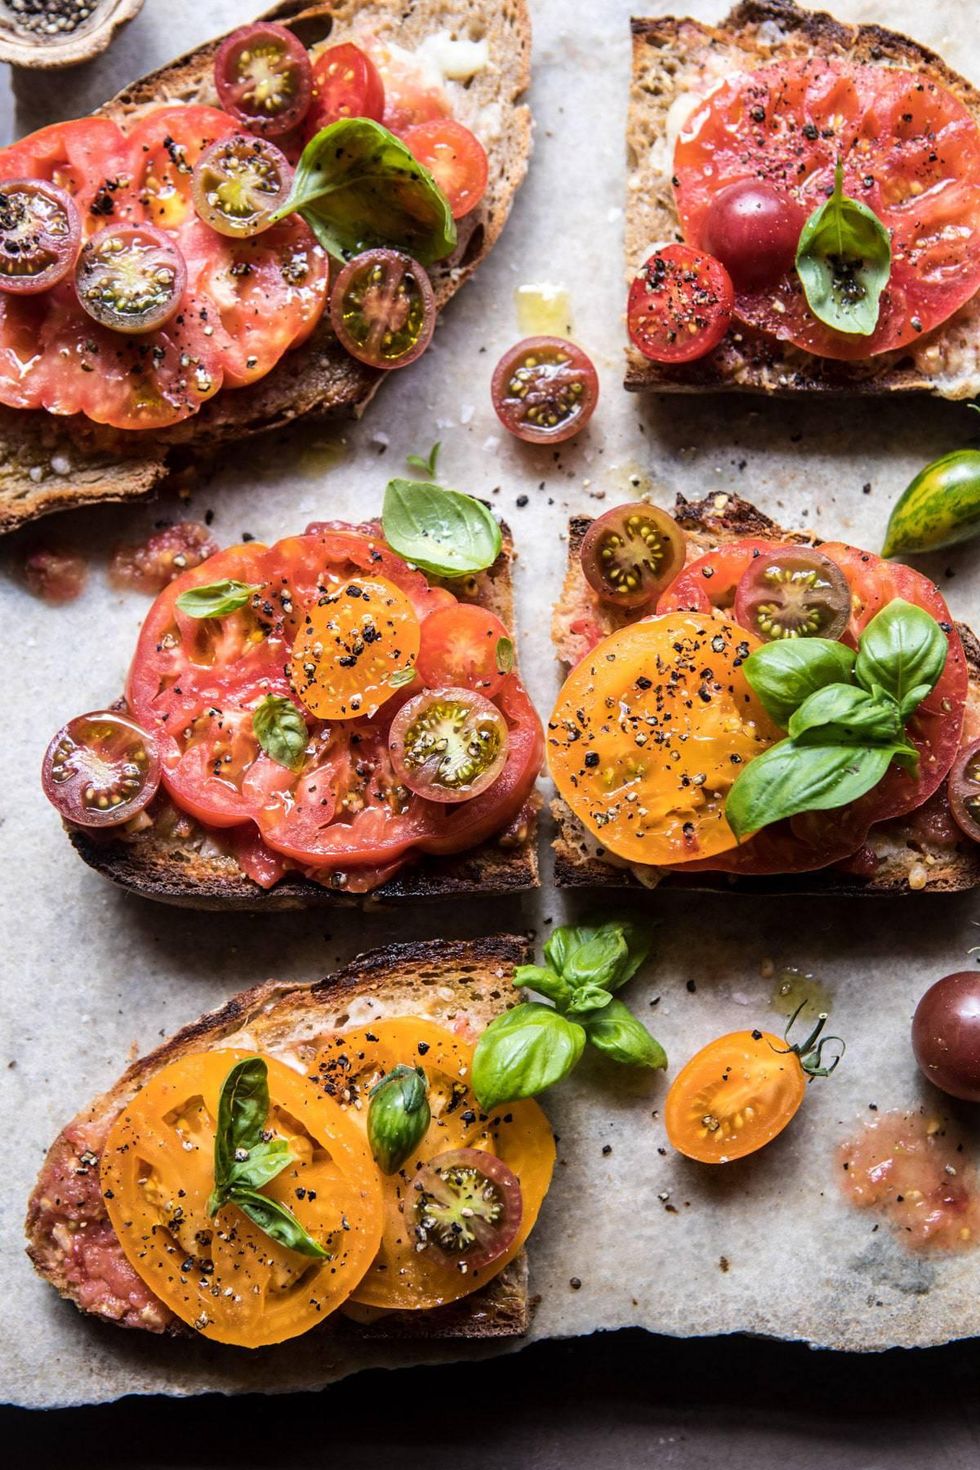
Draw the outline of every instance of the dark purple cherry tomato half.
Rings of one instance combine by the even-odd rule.
[[[302,121],[310,104],[313,86],[312,66],[306,49],[286,27],[266,22],[259,22],[239,29],[225,39],[218,51],[214,68],[215,82],[222,108],[247,128],[264,136],[277,137],[288,133]]]
[[[591,360],[582,349],[570,341],[555,337],[540,336],[523,339],[505,353],[494,370],[491,386],[493,405],[500,421],[508,431],[525,442],[541,444],[565,442],[584,428],[594,412],[599,396],[598,376]]]
[[[847,627],[851,610],[851,590],[843,573],[834,561],[815,549],[802,546],[785,546],[754,558],[741,578],[735,593],[734,616],[737,624],[767,641],[805,637],[838,640]]]
[[[963,748],[955,759],[948,778],[948,792],[951,810],[957,824],[967,838],[980,843],[980,739]]]
[[[412,1178],[412,1186],[415,1196],[415,1230],[419,1248],[445,1264],[470,1271],[490,1265],[510,1248],[519,1229],[524,1207],[518,1178],[499,1157],[483,1150],[463,1148],[439,1153]]]
[[[648,359],[665,363],[685,363],[705,356],[722,341],[730,325],[734,304],[734,288],[730,276],[721,261],[705,252],[677,243],[654,252],[643,265],[630,287],[627,308],[628,333],[633,344]]]
[[[102,229],[85,244],[78,258],[75,274],[76,293],[83,309],[101,325],[122,333],[143,333],[159,327],[176,312],[184,295],[187,279],[186,262],[176,242],[169,234],[153,225],[117,223]]]
[[[81,826],[99,828],[120,825],[142,811],[154,796],[160,784],[161,762],[154,738],[127,717],[114,711],[99,711],[75,717],[51,740],[42,763],[42,784],[46,796],[66,820]]]
[[[737,289],[749,292],[761,290],[777,281],[793,267],[800,234],[807,216],[795,201],[764,181],[748,178],[729,185],[714,196],[707,212],[703,237],[706,248],[724,264]]]
[[[30,294],[44,291],[61,281],[73,268],[80,247],[82,226],[78,209],[71,197],[61,188],[51,183],[30,179],[5,181],[0,188],[0,290],[18,294]]]
[[[664,511],[642,501],[609,509],[592,523],[583,540],[580,556],[584,575],[601,600],[628,608],[637,608],[649,602],[661,592],[683,567],[686,553],[685,538],[677,523]]]
[[[257,234],[270,226],[272,213],[288,198],[292,181],[292,169],[283,153],[269,140],[249,133],[215,141],[202,154],[193,172],[191,188],[196,213],[214,230],[229,237],[242,238]]]
[[[330,319],[340,343],[351,355],[370,366],[388,370],[403,367],[416,360],[430,343],[435,326],[436,310],[431,282],[424,268],[408,255],[379,247],[354,256],[341,270],[331,290]]]
[[[404,786],[430,801],[457,803],[478,796],[497,780],[506,765],[509,738],[507,724],[499,709],[483,695],[465,687],[444,687],[426,690],[405,702],[391,723],[388,744],[395,775]]]
[[[954,1097],[974,1102],[980,1101],[980,972],[960,971],[942,978],[929,988],[921,998],[914,1014],[912,1026],[912,1046],[916,1061],[923,1075],[941,1090]]]

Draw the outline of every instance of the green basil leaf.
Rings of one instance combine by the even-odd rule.
[[[261,1141],[249,1150],[246,1159],[233,1163],[227,1188],[244,1187],[260,1189],[274,1178],[295,1159],[285,1138],[276,1137],[268,1141]]]
[[[515,663],[515,654],[513,641],[508,637],[502,637],[497,640],[496,651],[496,666],[499,673],[508,674],[513,671]]]
[[[407,146],[375,120],[354,117],[341,119],[322,129],[307,143],[297,165],[290,194],[271,218],[277,220],[299,211],[323,248],[342,261],[364,250],[378,246],[401,249],[424,266],[449,255],[457,244],[457,233],[449,203],[431,175],[414,157]]]
[[[776,641],[764,645],[753,652],[743,665],[746,678],[774,722],[785,730],[794,712],[811,695],[827,685],[849,683],[856,657],[853,651],[838,642],[817,638],[801,638]]]
[[[900,705],[900,714],[903,725],[907,722],[918,706],[928,695],[934,686],[927,683],[923,683],[914,686],[905,694]]]
[[[387,485],[382,512],[382,523],[385,539],[396,553],[428,573],[449,578],[470,575],[492,566],[500,552],[502,544],[500,528],[488,508],[468,495],[429,483],[394,479]]]
[[[233,1066],[225,1079],[220,1093],[214,1145],[214,1172],[216,1192],[220,1194],[227,1186],[236,1161],[235,1156],[238,1151],[250,1151],[260,1142],[269,1109],[269,1095],[266,1063],[259,1056],[242,1060]]]
[[[915,710],[907,708],[911,692],[927,686],[926,692],[931,691],[943,672],[948,652],[947,638],[935,619],[924,610],[901,599],[895,599],[884,607],[870,622],[861,636],[854,673],[859,683],[869,691],[879,686],[895,699],[903,710],[905,720]]]
[[[544,948],[545,955],[554,969],[573,987],[591,981],[609,990],[616,990],[635,974],[650,952],[650,940],[646,932],[630,921],[617,920],[601,925],[562,926],[555,930]]]
[[[368,1140],[375,1160],[385,1174],[395,1174],[416,1150],[427,1132],[431,1119],[425,1075],[421,1068],[399,1064],[371,1089],[367,1123]]]
[[[571,986],[552,969],[534,965],[523,965],[515,969],[514,982],[516,986],[533,990],[543,995],[563,1011],[572,999],[573,993]]]
[[[600,1051],[618,1063],[666,1070],[668,1059],[663,1047],[621,1001],[614,999],[593,1017],[587,1018],[584,1024],[588,1041]]]
[[[871,209],[843,193],[843,167],[837,163],[833,194],[811,214],[800,233],[795,264],[811,311],[822,323],[842,333],[870,336],[878,324],[881,296],[891,274],[891,244],[889,232]]]
[[[854,685],[833,684],[817,691],[798,708],[790,719],[788,730],[790,737],[798,740],[806,734],[812,737],[805,743],[852,743],[877,742],[894,743],[902,738],[903,724],[898,703],[883,691],[873,695]]]
[[[531,1002],[521,1004],[494,1020],[479,1039],[474,1053],[471,1076],[473,1090],[482,1108],[488,1110],[500,1104],[536,1095],[566,1077],[580,1058],[585,1042],[585,1030],[546,1005]]]
[[[411,666],[406,666],[392,672],[387,681],[390,687],[396,689],[410,684],[417,677],[415,668]]]
[[[441,447],[441,441],[436,441],[432,447],[427,458],[414,454],[406,455],[406,462],[409,467],[417,471],[429,480],[434,480],[437,469],[438,458]]]
[[[327,1259],[329,1254],[305,1229],[293,1213],[280,1203],[247,1187],[241,1186],[230,1191],[228,1200],[236,1205],[266,1234],[278,1243],[303,1255],[317,1259]]]
[[[252,712],[253,730],[261,748],[275,762],[288,769],[295,770],[302,764],[309,737],[306,720],[299,708],[287,697],[279,695],[266,695]]]
[[[804,811],[835,809],[854,801],[878,784],[885,774],[896,751],[891,746],[865,746],[850,744],[804,744],[788,738],[774,745],[746,765],[728,794],[725,811],[730,825],[739,841],[772,823]]]
[[[225,579],[215,583],[191,588],[179,595],[175,605],[187,615],[199,619],[219,617],[229,614],[246,605],[254,594],[261,590],[261,586],[245,584],[239,581]]]
[[[602,986],[594,984],[585,984],[575,989],[572,1000],[568,1006],[566,1014],[573,1016],[581,1016],[598,1011],[609,1005],[612,999],[610,992]]]

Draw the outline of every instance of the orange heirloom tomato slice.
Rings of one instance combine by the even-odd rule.
[[[294,691],[309,711],[322,720],[340,720],[370,717],[405,683],[420,648],[420,624],[407,594],[385,578],[354,578],[324,595],[307,612],[294,644],[290,675]]]
[[[741,666],[760,641],[717,612],[675,612],[637,622],[607,636],[572,670],[561,691],[547,730],[549,765],[560,794],[589,831],[614,855],[641,864],[674,864],[723,852],[737,845],[725,816],[725,798],[744,764],[781,737],[747,683]]]
[[[382,1178],[384,1220],[381,1247],[372,1265],[352,1295],[351,1302],[375,1309],[425,1309],[458,1300],[493,1278],[517,1255],[531,1232],[550,1183],[555,1157],[554,1137],[547,1117],[535,1101],[520,1101],[488,1115],[480,1109],[469,1087],[473,1043],[429,1020],[407,1017],[381,1021],[359,1029],[337,1033],[324,1043],[306,1073],[318,1077],[320,1088],[337,1101],[366,1138],[369,1093],[374,1084],[399,1064],[422,1066],[426,1076],[432,1120],[424,1139],[398,1172]],[[460,1148],[476,1148],[498,1156],[519,1179],[523,1208],[518,1231],[508,1250],[485,1267],[463,1270],[418,1249],[413,1216],[417,1195],[412,1182],[424,1165],[439,1155]]]
[[[379,1177],[360,1128],[303,1075],[275,1058],[266,1057],[271,1105],[265,1127],[287,1140],[295,1159],[262,1190],[287,1208],[329,1253],[327,1259],[312,1259],[276,1243],[230,1202],[209,1218],[206,1205],[214,1182],[214,1138],[220,1091],[231,1068],[251,1053],[229,1049],[190,1054],[162,1069],[139,1091],[113,1124],[102,1156],[101,1179],[108,1215],[127,1259],[143,1280],[177,1317],[210,1339],[254,1349],[302,1334],[339,1307],[358,1283],[378,1250],[382,1219]]]
[[[664,1116],[668,1139],[675,1149],[697,1162],[720,1164],[752,1154],[782,1132],[796,1114],[805,1096],[807,1078],[798,1056],[781,1038],[761,1031],[728,1033],[709,1044],[694,1056],[674,1079],[667,1097]]]

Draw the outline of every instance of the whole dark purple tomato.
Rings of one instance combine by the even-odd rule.
[[[704,246],[726,266],[737,289],[749,292],[758,291],[778,280],[794,263],[799,238],[806,216],[794,200],[763,181],[749,178],[734,183],[719,191],[712,201],[705,222]]]
[[[917,1063],[924,1076],[947,1094],[969,1101],[980,1102],[980,972],[964,971],[949,975],[938,981],[925,992],[916,1009],[912,1025],[912,1046]]]

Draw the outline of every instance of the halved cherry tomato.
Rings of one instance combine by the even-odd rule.
[[[161,777],[161,761],[156,741],[145,729],[115,711],[101,711],[75,717],[50,741],[42,765],[42,784],[46,796],[65,819],[79,826],[102,828],[123,824],[145,808],[157,792]]]
[[[686,245],[671,244],[653,253],[643,265],[630,286],[627,307],[627,325],[632,344],[648,359],[668,363],[686,363],[707,355],[724,339],[730,325],[734,302],[734,289],[726,268],[715,257]]]
[[[195,207],[199,216],[221,234],[239,238],[254,235],[269,227],[271,214],[287,199],[292,181],[292,170],[284,154],[270,141],[250,135],[237,135],[214,142],[203,153],[193,171],[192,190]]]
[[[441,688],[426,691],[410,699],[394,718],[387,743],[396,775],[409,789],[428,800],[446,803],[468,801],[490,788],[505,768],[508,748],[508,729],[502,714],[487,698],[471,690],[462,688]]]
[[[267,137],[277,137],[288,133],[302,121],[310,104],[313,84],[312,67],[306,49],[286,27],[266,22],[260,22],[240,28],[227,37],[218,50],[214,66],[215,83],[222,106],[241,124]]]
[[[980,842],[980,741],[973,741],[959,752],[950,771],[948,782],[949,801],[953,816],[962,833],[974,842]]]
[[[304,124],[304,136],[307,140],[329,124],[346,117],[365,117],[381,122],[384,113],[385,95],[381,75],[368,53],[352,43],[344,43],[324,50],[314,63],[312,99]]]
[[[723,545],[688,563],[663,593],[656,604],[658,614],[684,610],[707,611],[712,608],[723,611],[733,610],[737,589],[748,568],[761,557],[776,549],[773,543],[753,538],[742,538],[737,541]]]
[[[384,89],[384,111],[382,120],[386,128],[400,136],[410,126],[450,115],[452,110],[449,99],[443,87],[431,84],[422,62],[409,52],[398,48],[391,49],[372,37],[363,37],[362,46],[369,51],[381,77]]]
[[[598,374],[587,354],[574,343],[560,338],[539,336],[523,339],[507,351],[497,364],[491,381],[491,394],[495,411],[506,429],[524,442],[540,444],[565,442],[584,428],[594,412],[599,396]]]
[[[523,1210],[519,1180],[499,1158],[486,1151],[468,1148],[440,1153],[420,1170],[414,1180],[414,1225],[418,1251],[426,1251],[444,1264],[466,1272],[488,1266],[506,1254],[518,1232]]]
[[[474,1037],[461,1013],[451,1031],[432,1021],[409,1016],[378,1020],[358,1029],[339,1032],[317,1043],[315,1056],[304,1050],[304,1069],[344,1110],[349,1118],[366,1134],[368,1094],[377,1081],[399,1064],[423,1067],[432,1119],[425,1137],[396,1174],[383,1177],[384,1227],[380,1252],[353,1294],[353,1302],[380,1309],[426,1309],[459,1299],[491,1279],[515,1257],[532,1231],[548,1188],[555,1160],[554,1138],[546,1116],[536,1101],[520,1101],[488,1115],[480,1108],[469,1086]],[[497,1157],[519,1182],[523,1207],[518,1229],[504,1252],[486,1265],[475,1265],[470,1258],[465,1274],[456,1261],[446,1266],[432,1249],[418,1251],[413,1219],[416,1201],[415,1181],[424,1166],[454,1150],[479,1150],[482,1159]]]
[[[159,327],[177,312],[187,286],[187,268],[181,251],[170,236],[153,225],[120,223],[107,226],[90,239],[83,248],[76,267],[75,280],[78,299],[85,312],[101,325],[123,333],[145,333]]]
[[[735,1032],[722,1036],[697,1053],[674,1079],[665,1101],[664,1120],[669,1142],[682,1154],[701,1163],[718,1164],[734,1161],[756,1151],[782,1132],[795,1116],[805,1096],[807,1077],[798,1055],[779,1037],[758,1030]]]
[[[0,290],[17,294],[30,294],[46,290],[64,278],[72,270],[80,246],[82,225],[78,209],[70,196],[56,185],[36,180],[11,180],[0,186]]]
[[[135,200],[139,211],[137,218],[144,218],[163,229],[176,230],[195,217],[192,189],[193,173],[203,154],[214,142],[237,135],[242,129],[227,113],[203,104],[158,106],[144,114],[130,135],[133,178],[129,193]]]
[[[460,219],[472,211],[481,201],[486,191],[488,179],[488,163],[486,151],[472,132],[453,118],[441,118],[411,126],[402,133],[402,139],[418,162],[427,169],[449,202],[454,219]]]
[[[420,631],[418,619],[407,597],[397,586],[379,577],[354,579],[327,594],[308,610],[294,645],[289,673],[294,690],[308,710],[319,718],[331,720],[371,718],[406,678],[419,651]]]
[[[100,1165],[103,1192],[111,1224],[130,1264],[170,1311],[205,1337],[247,1348],[284,1341],[310,1329],[343,1304],[367,1270],[381,1242],[382,1208],[379,1176],[361,1132],[334,1102],[323,1096],[303,1074],[273,1057],[265,1057],[270,1095],[266,1129],[287,1140],[294,1159],[262,1189],[264,1193],[294,1213],[306,1230],[330,1252],[324,1260],[303,1255],[275,1242],[230,1202],[211,1218],[207,1202],[214,1183],[214,1139],[221,1088],[231,1068],[250,1054],[236,1049],[190,1053],[154,1074],[122,1110],[108,1134]]]
[[[601,600],[625,608],[639,608],[650,602],[676,575],[685,562],[686,546],[684,535],[674,519],[665,512],[643,501],[612,508],[592,522],[583,540],[580,555],[584,576]]]
[[[431,283],[424,267],[407,255],[388,249],[373,249],[357,255],[342,268],[332,288],[330,302],[331,322],[342,346],[355,358],[375,368],[398,369],[416,360],[427,348],[434,332],[436,312]]]
[[[510,640],[506,627],[494,613],[473,604],[451,604],[430,614],[422,624],[419,653],[415,665],[418,676],[427,687],[462,686],[479,692],[489,699],[499,692],[508,669],[501,664],[501,642],[506,646]]]
[[[571,671],[560,693],[548,727],[548,760],[558,791],[587,829],[612,853],[631,862],[658,865],[721,854],[737,845],[725,815],[725,800],[742,766],[781,737],[744,677],[743,664],[758,641],[718,613],[675,613],[634,623],[606,637]]]
[[[832,559],[814,548],[805,546],[785,546],[753,559],[739,581],[734,604],[735,621],[766,641],[813,636],[833,640],[840,639],[848,626],[851,615],[851,590],[844,574]]]

